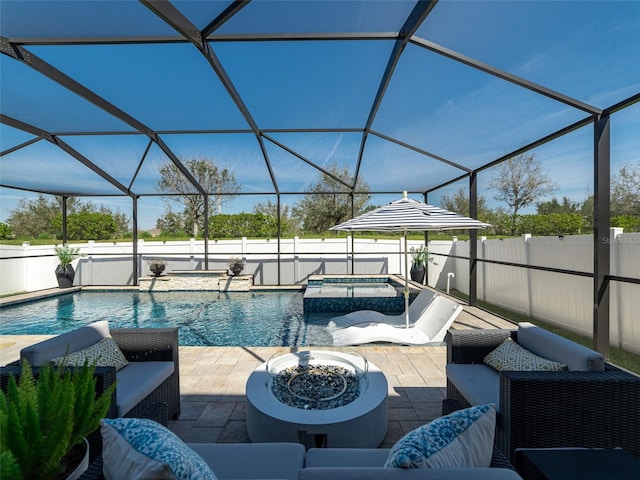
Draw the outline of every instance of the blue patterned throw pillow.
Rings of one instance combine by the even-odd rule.
[[[483,359],[484,363],[499,371],[560,371],[567,370],[567,366],[561,363],[552,361],[536,355],[522,347],[510,338],[508,338]]]
[[[103,441],[103,472],[106,479],[149,479],[153,478],[185,480],[216,480],[216,477],[204,460],[185,444],[172,432],[158,423],[148,419],[118,418],[101,420],[101,433]]]
[[[398,441],[392,448],[384,467],[409,468],[467,468],[486,467],[490,466],[492,456],[495,430],[495,409],[493,403],[460,410],[439,418],[410,432]]]

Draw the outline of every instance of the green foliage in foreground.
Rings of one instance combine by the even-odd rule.
[[[86,364],[82,367],[73,368],[41,366],[36,380],[28,363],[23,360],[19,382],[10,377],[6,393],[0,393],[0,437],[2,441],[0,448],[0,478],[51,479],[63,472],[65,467],[61,461],[70,448],[80,443],[84,437],[98,428],[100,419],[104,417],[108,411],[115,383],[97,399],[95,392],[96,380],[94,376],[95,367]]]
[[[514,312],[492,304],[478,300],[477,305],[486,310],[516,323],[523,322],[530,322],[543,328],[589,348],[593,348],[593,342],[591,338],[567,330],[530,317],[519,313]],[[635,354],[612,346],[608,360],[615,365],[638,374],[640,374],[640,355]],[[461,299],[468,300],[468,296],[465,294],[456,290],[451,292],[452,295]]]

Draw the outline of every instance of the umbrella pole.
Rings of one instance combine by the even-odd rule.
[[[405,320],[406,328],[409,329],[409,283],[408,279],[409,275],[408,262],[408,248],[407,233],[405,230],[404,243],[404,249],[405,271],[405,286],[404,290],[405,312]]]

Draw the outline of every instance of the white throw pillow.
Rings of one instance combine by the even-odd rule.
[[[439,418],[410,432],[402,438],[393,446],[385,463],[385,467],[406,468],[467,468],[490,467],[494,442],[496,413],[494,404],[487,404],[460,410]]]

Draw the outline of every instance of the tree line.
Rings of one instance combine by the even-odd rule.
[[[240,186],[233,171],[219,167],[210,159],[189,159],[183,162],[204,191],[215,193],[209,195],[209,215],[205,220],[205,203],[198,191],[172,163],[162,166],[156,187],[159,192],[173,192],[165,197],[165,211],[155,224],[165,237],[201,237],[207,220],[210,238],[272,238],[278,235],[278,205],[270,200],[256,203],[251,213],[223,214],[222,207],[238,195]],[[507,206],[494,209],[489,208],[486,197],[480,194],[477,204],[477,218],[493,225],[484,235],[519,235],[525,233],[536,235],[584,234],[593,231],[594,199],[592,195],[579,202],[553,196],[557,188],[534,154],[523,154],[495,166],[489,184],[495,194],[493,198]],[[325,235],[332,226],[374,208],[367,183],[359,179],[356,189],[359,193],[353,196],[354,207],[352,212],[350,188],[353,176],[346,167],[331,165],[308,185],[307,193],[294,205],[282,205],[280,209],[280,232],[281,236],[304,235]],[[0,222],[0,239],[17,238],[62,239],[62,198],[39,195],[35,200],[21,199],[5,224]],[[67,200],[67,237],[71,240],[132,238],[131,222],[124,213],[73,198]],[[611,224],[629,231],[640,231],[640,162],[624,165],[611,177]],[[440,207],[469,216],[469,196],[462,188],[450,194],[443,195]],[[536,214],[521,214],[522,209],[535,205]]]

